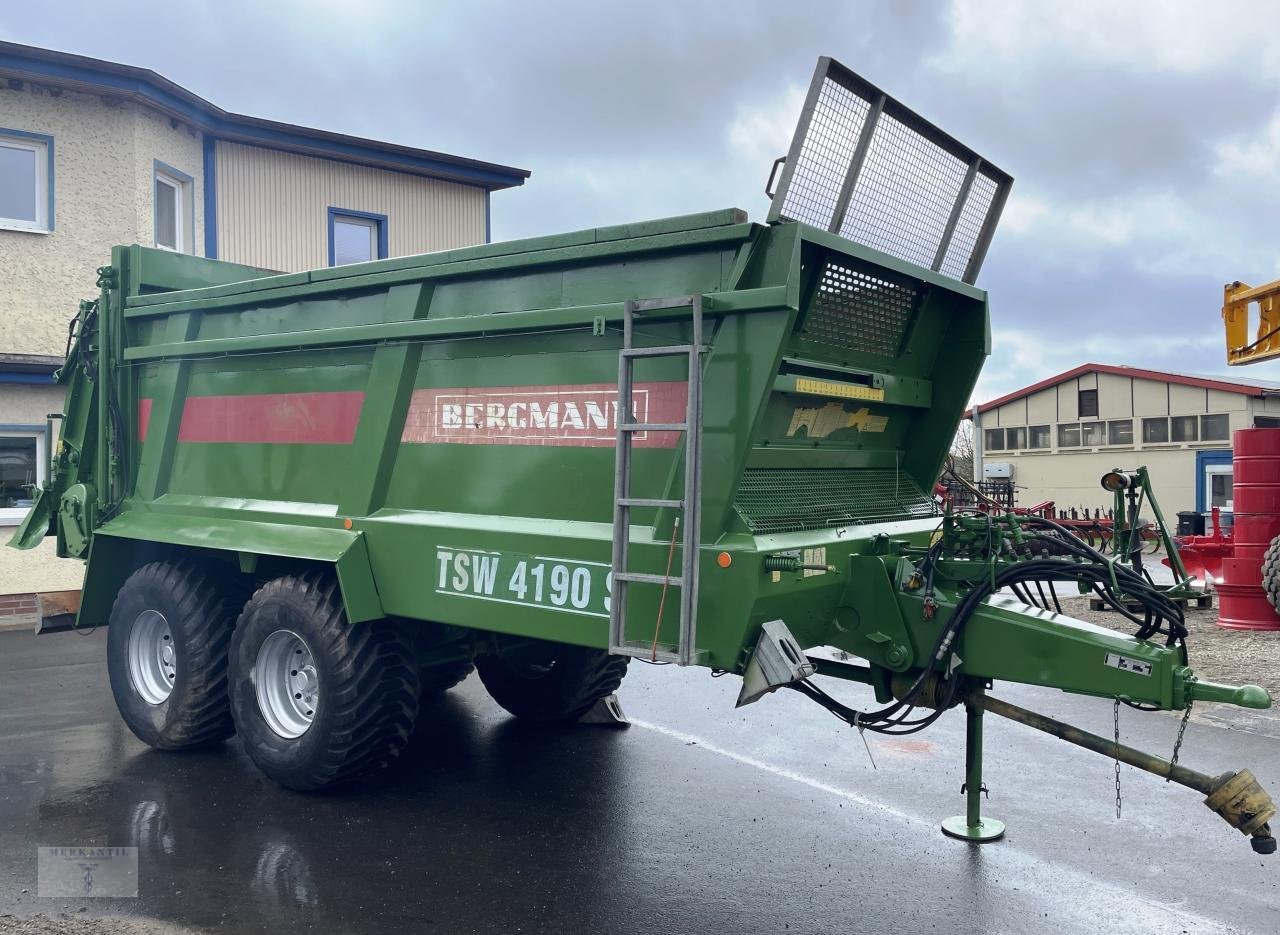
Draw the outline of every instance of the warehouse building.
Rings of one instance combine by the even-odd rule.
[[[476,245],[489,239],[491,193],[524,183],[526,170],[430,151],[229,113],[147,69],[0,41],[0,305],[0,536],[22,519],[30,502],[29,484],[43,482],[47,449],[46,415],[63,407],[62,393],[52,376],[65,354],[68,322],[82,299],[96,296],[95,269],[108,263],[112,245],[135,243],[279,271],[292,271]],[[0,613],[29,610],[31,591],[79,587],[78,563],[55,561],[50,541],[34,553],[0,549]]]
[[[1131,367],[1088,363],[973,408],[967,415],[975,423],[975,476],[1011,474],[1021,506],[1052,500],[1061,508],[1091,509],[1110,507],[1112,498],[1099,487],[1099,478],[1110,469],[1148,466],[1159,501],[1171,523],[1176,512],[1232,507],[1231,434],[1239,428],[1280,426],[1280,383],[1147,370]]]

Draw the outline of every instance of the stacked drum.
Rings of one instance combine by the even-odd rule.
[[[1220,613],[1218,625],[1229,629],[1280,630],[1280,612],[1268,601],[1264,583],[1264,564],[1271,541],[1280,535],[1280,429],[1239,429],[1233,436],[1233,498],[1234,504],[1233,555],[1223,560],[1223,579],[1217,586]]]

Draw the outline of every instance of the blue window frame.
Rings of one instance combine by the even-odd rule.
[[[41,233],[53,231],[55,214],[55,158],[54,137],[50,135],[0,127],[0,228]]]
[[[1196,452],[1196,512],[1208,512],[1213,505],[1214,492],[1210,476],[1216,476],[1222,479],[1217,482],[1224,488],[1222,495],[1231,500],[1231,467],[1233,460],[1233,453],[1229,450],[1202,450]]]
[[[387,215],[341,208],[332,207],[328,207],[328,265],[334,266],[388,258]]]

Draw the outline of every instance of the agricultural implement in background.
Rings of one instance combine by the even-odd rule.
[[[1256,428],[1236,431],[1233,436],[1233,472],[1234,519],[1241,524],[1227,538],[1215,526],[1213,537],[1198,537],[1187,542],[1192,557],[1203,557],[1208,570],[1217,558],[1221,613],[1218,625],[1231,629],[1280,630],[1280,428]],[[1223,318],[1228,365],[1237,366],[1275,360],[1280,354],[1280,280],[1254,288],[1236,280],[1224,285]],[[1257,325],[1251,329],[1252,309],[1257,308]]]
[[[1267,707],[1262,688],[1214,684],[1191,673],[1180,608],[1124,564],[1087,547],[1050,518],[943,513],[929,495],[990,343],[986,296],[973,285],[1012,180],[1004,172],[837,63],[821,59],[764,226],[732,210],[285,275],[138,247],[117,247],[74,323],[62,437],[45,486],[13,543],[27,548],[54,534],[60,556],[88,561],[77,626],[108,624],[108,673],[125,723],[149,745],[176,749],[238,735],[254,763],[277,782],[303,790],[349,781],[388,762],[404,747],[424,695],[452,686],[475,666],[486,689],[511,713],[540,721],[574,720],[612,694],[632,657],[743,676],[742,705],[786,686],[862,731],[912,734],[961,704],[968,718],[966,814],[943,823],[946,833],[976,842],[1000,836],[1003,825],[980,814],[982,715],[995,712],[1188,785],[1262,852],[1270,852],[1272,804],[1247,770],[1214,778],[1082,732],[989,695],[998,680],[1053,687],[1147,709],[1186,710],[1196,701]],[[1133,636],[1102,630],[996,592],[1048,582],[1139,600]],[[877,707],[855,708],[828,694],[814,674],[870,685]]]

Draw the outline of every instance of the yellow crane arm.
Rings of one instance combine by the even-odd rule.
[[[1252,287],[1237,281],[1224,286],[1224,302],[1222,310],[1227,346],[1227,364],[1232,365],[1250,364],[1280,357],[1280,284],[1280,279],[1262,286]],[[1249,328],[1249,305],[1258,302],[1260,313],[1256,335],[1250,341]]]

